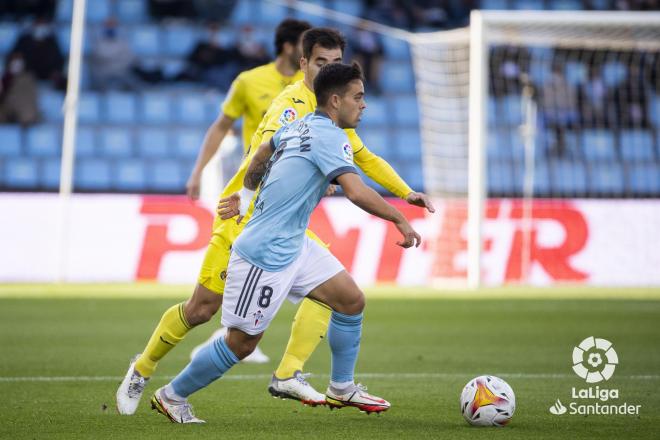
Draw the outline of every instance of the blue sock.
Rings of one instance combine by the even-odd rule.
[[[187,398],[191,394],[208,385],[219,378],[238,362],[239,360],[226,344],[224,336],[221,336],[205,346],[199,351],[191,361],[170,383],[173,389],[177,395]]]
[[[352,382],[360,344],[363,314],[351,315],[344,314],[333,311],[331,317],[328,333],[328,340],[332,354],[331,382]]]

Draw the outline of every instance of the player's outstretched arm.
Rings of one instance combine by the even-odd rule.
[[[365,185],[359,176],[353,173],[346,173],[337,177],[337,181],[342,187],[348,199],[353,203],[365,211],[371,214],[394,223],[397,228],[403,236],[403,241],[397,242],[397,245],[408,248],[412,246],[418,247],[421,242],[421,237],[411,226],[403,214],[383,199],[377,192]]]
[[[190,198],[195,200],[199,198],[202,172],[205,167],[218,150],[220,145],[233,125],[235,120],[222,113],[208,128],[203,141],[202,146],[198,154],[194,167],[186,184],[186,190],[187,194]]]

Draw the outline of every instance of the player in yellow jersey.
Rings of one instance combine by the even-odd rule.
[[[243,229],[245,222],[238,224],[233,220],[223,220],[218,216],[214,222],[212,235],[193,296],[187,302],[171,307],[163,316],[159,325],[152,335],[143,355],[131,363],[124,379],[117,392],[117,403],[120,413],[130,414],[134,412],[143,393],[146,382],[153,372],[158,361],[195,326],[210,320],[222,304],[222,295],[231,245]],[[328,63],[341,61],[346,40],[335,30],[319,28],[307,31],[303,36],[303,56],[300,61],[305,79],[290,86],[276,98],[253,136],[250,148],[238,171],[226,186],[221,195],[225,198],[241,190],[244,176],[252,156],[260,144],[268,140],[278,128],[314,110],[316,102],[312,89],[313,80],[321,67]],[[304,300],[295,317],[290,340],[281,364],[276,371],[270,387],[272,393],[280,397],[292,398],[311,404],[325,403],[325,396],[317,392],[303,378],[302,367],[325,334],[329,323],[330,311],[324,306],[311,300]],[[368,150],[353,130],[348,132],[356,163],[371,178],[396,195],[415,205],[434,210],[425,194],[414,192],[385,161]]]
[[[308,22],[292,19],[286,19],[279,24],[275,32],[276,59],[272,62],[241,73],[233,82],[218,117],[207,130],[202,146],[193,169],[186,185],[187,194],[194,199],[199,198],[202,171],[217,151],[223,140],[237,119],[242,118],[242,145],[245,152],[249,147],[252,136],[274,98],[287,86],[301,79],[303,75],[299,68],[299,61],[301,56],[300,39],[302,33],[312,27]]]

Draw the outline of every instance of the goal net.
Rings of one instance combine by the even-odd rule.
[[[433,275],[437,281],[466,283],[472,287],[503,282],[538,283],[534,279],[537,232],[534,219],[566,200],[660,198],[660,13],[473,11],[470,28],[410,36],[421,117],[425,191],[443,200],[442,224],[435,240]],[[497,234],[510,234],[508,265],[489,265],[489,260],[505,250],[495,248]],[[498,230],[491,221],[503,215],[515,220],[514,231]],[[546,255],[543,269],[548,272],[564,270],[562,261],[551,262]],[[653,252],[651,244],[640,252]]]

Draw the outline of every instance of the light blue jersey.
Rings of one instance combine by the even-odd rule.
[[[233,244],[233,250],[250,263],[269,272],[281,271],[294,261],[300,253],[311,214],[331,183],[339,176],[347,172],[357,173],[353,163],[352,149],[345,131],[336,126],[330,118],[322,112],[317,111],[279,129],[271,139],[271,146],[274,151],[267,171],[262,180],[260,192],[254,205],[254,213],[241,234]]]

